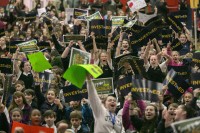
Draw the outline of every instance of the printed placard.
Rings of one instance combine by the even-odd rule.
[[[131,88],[133,87],[132,82],[132,76],[127,76],[123,78],[122,78],[117,81],[117,86],[119,87],[117,87],[120,92],[121,92],[121,96],[123,97],[127,95],[128,95],[129,92],[131,92]]]
[[[125,16],[112,16],[112,25],[113,27],[122,26],[124,23],[124,19],[128,18]]]
[[[91,54],[87,52],[74,48],[71,49],[71,53],[69,67],[72,65],[79,64],[90,64],[91,56]]]
[[[113,83],[113,78],[101,78],[97,79],[93,79],[92,81],[94,84],[98,94],[114,94]]]
[[[174,133],[199,133],[200,131],[200,117],[194,117],[196,118],[185,119],[187,120],[182,120],[177,122],[173,122],[171,125],[171,126],[173,129]]]
[[[156,102],[160,101],[159,100],[158,96],[161,94],[163,85],[162,83],[154,82],[149,80],[143,79],[133,79],[133,86],[131,90],[132,94],[132,95],[133,100],[142,100],[140,99]]]
[[[65,99],[65,102],[75,101],[79,101],[83,99],[84,98],[88,98],[88,94],[86,86],[86,85],[87,84],[83,85],[82,89],[77,88],[75,85],[71,84],[71,85],[63,87],[62,86],[63,91],[63,95]]]
[[[88,10],[79,9],[75,8],[74,10],[74,14],[72,15],[74,15],[74,19],[79,19],[83,20],[87,17],[85,16],[88,16]]]
[[[181,32],[183,28],[183,26],[181,22],[173,16],[171,15],[172,16],[168,16],[167,19],[167,23],[171,25],[173,30],[177,33]]]
[[[39,50],[37,44],[37,40],[33,40],[29,41],[18,44],[17,43],[18,48],[19,46],[20,52],[25,52],[38,51]]]
[[[145,0],[131,0],[127,2],[128,7],[130,8],[132,12],[138,11],[140,9],[146,6],[147,6]]]
[[[52,72],[48,71],[43,71],[45,72],[40,72],[39,75],[39,79],[35,80],[37,82],[42,84],[42,92],[45,93],[46,93],[46,92],[50,87],[51,84],[55,84],[56,83],[54,78],[54,74]]]
[[[12,63],[10,58],[9,58],[0,58],[0,73],[11,74],[12,74],[12,66],[13,68]]]
[[[100,13],[99,11],[95,13],[87,17],[86,16],[87,21],[90,21],[96,19],[103,19],[103,18]]]
[[[17,44],[19,44],[24,42],[26,41],[17,40],[15,41],[10,41],[9,45],[8,46],[9,52],[11,53],[15,53],[17,49]]]
[[[72,40],[76,42],[77,41],[83,41],[81,42],[85,41],[85,36],[83,35],[63,35],[63,38],[64,42],[68,43]]]

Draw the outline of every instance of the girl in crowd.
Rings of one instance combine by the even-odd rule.
[[[123,125],[126,132],[128,132],[135,131],[134,126],[135,125],[132,125],[129,114],[129,109],[132,108],[134,108],[130,106],[134,106],[132,105],[139,107],[138,110],[139,108],[139,117],[141,118],[143,116],[145,108],[145,103],[141,100],[134,101],[132,100],[132,96],[130,92],[126,97],[125,100],[123,108],[122,117]]]
[[[87,83],[88,97],[91,107],[92,108],[95,121],[94,132],[97,133],[121,133],[122,129],[122,123],[121,123],[119,118],[118,117],[117,118],[115,113],[117,104],[116,102],[116,98],[112,96],[109,96],[105,99],[104,104],[102,104],[100,99],[95,88],[93,83],[92,82],[90,77],[88,75],[87,77],[88,80]]]
[[[175,110],[177,109],[178,105],[179,104],[173,103],[169,105],[167,110],[162,110],[164,111],[159,113],[162,113],[162,117],[158,125],[157,129],[157,133],[169,133],[173,132],[172,128],[169,126],[174,122],[175,114]],[[161,114],[160,115],[161,117]]]
[[[144,132],[152,133],[156,132],[156,130],[158,122],[158,111],[156,106],[151,104],[149,105],[147,105],[146,109],[145,107],[144,119],[142,119],[138,118],[138,109],[136,108],[129,108],[129,114],[131,118],[131,121],[135,128],[135,129],[141,133],[146,133]]]
[[[34,108],[38,108],[37,104],[36,99],[35,91],[31,89],[26,89],[24,92],[25,97],[28,104],[34,109]]]
[[[12,102],[8,109],[9,113],[12,109],[17,108],[19,108],[23,113],[22,123],[23,123],[27,124],[29,121],[29,114],[31,111],[31,107],[27,104],[24,94],[21,92],[18,91],[14,93],[13,96]]]
[[[41,126],[42,118],[42,116],[40,110],[36,109],[33,109],[30,114],[30,125],[35,126]]]
[[[190,104],[193,98],[193,93],[191,92],[185,92],[185,94],[183,96],[183,104],[188,105],[186,104]]]
[[[148,61],[148,57],[151,44],[149,41],[145,50],[144,59],[144,65],[147,76],[147,79],[157,82],[162,82],[164,80],[166,71],[167,71],[167,65],[170,60],[170,59],[169,55],[163,52],[160,54],[166,58],[166,61],[165,61],[160,64],[159,63],[157,55],[154,55],[150,56],[150,61]]]
[[[115,57],[116,57],[122,54],[126,54],[131,52],[131,50],[130,46],[129,41],[128,39],[123,39],[124,33],[123,31],[122,33],[121,31],[120,36],[116,50],[116,52]]]
[[[33,82],[34,81],[33,78],[33,74],[31,70],[31,66],[29,61],[25,61],[25,59],[23,59],[23,60],[20,64],[19,66],[18,60],[15,60],[14,63],[14,68],[15,72],[18,76],[18,79],[24,81],[25,84],[25,88],[32,88]],[[19,49],[19,47],[16,51],[16,59],[18,59]]]
[[[191,43],[190,45],[190,40],[186,39],[188,38],[186,34],[182,33],[181,33],[179,37],[179,39],[183,47],[180,51],[179,51],[181,56],[184,55],[185,55],[190,52],[190,47]]]
[[[22,122],[23,114],[22,110],[19,109],[19,108],[16,108],[12,109],[10,113],[11,117],[11,121]]]
[[[180,59],[180,55],[178,51],[172,51],[171,56],[171,61],[167,64],[170,66],[182,66],[183,64],[182,60],[181,62]]]
[[[112,66],[111,51],[112,45],[111,41],[107,42],[109,43],[107,49],[107,51],[97,49],[95,38],[95,36],[93,32],[92,31],[91,36],[93,41],[93,45],[94,59],[94,64],[96,64],[103,70],[103,74],[100,76],[98,77],[101,78],[113,77]],[[109,36],[108,40],[109,39],[109,40],[112,38],[110,38],[112,36]]]
[[[54,110],[52,111],[56,112],[57,119],[55,120],[57,121],[62,120],[65,116],[65,109],[61,102],[57,97],[58,97],[58,94],[56,90],[54,89],[49,89],[46,94],[46,99],[41,106],[40,110],[43,115],[45,111],[50,110]]]

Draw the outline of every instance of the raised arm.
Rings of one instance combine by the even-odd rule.
[[[91,35],[93,47],[94,59],[96,61],[97,61],[99,57],[99,53],[98,49],[96,45],[95,35],[94,32],[91,32],[90,37]]]
[[[103,104],[102,104],[100,99],[98,95],[95,87],[93,83],[92,82],[91,78],[88,76],[87,77],[87,81],[88,79],[87,83],[88,99],[92,109],[94,117],[97,118],[97,117],[101,117],[101,114],[105,111],[105,107],[103,107]]]
[[[121,45],[123,37],[123,32],[120,32],[120,36],[116,50],[115,58],[116,57],[120,55],[121,48]]]
[[[147,44],[144,54],[144,64],[147,64],[148,62],[149,53],[150,49],[151,42],[149,41]]]
[[[66,47],[61,56],[61,58],[66,58],[68,55],[70,50],[74,43],[73,41],[70,41],[68,46]]]
[[[112,37],[111,32],[108,36],[108,41],[107,54],[108,55],[107,59],[110,64],[112,60],[111,55],[111,49],[113,48],[114,42],[111,42],[111,35]]]

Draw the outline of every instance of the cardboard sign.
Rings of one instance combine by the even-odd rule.
[[[132,12],[138,11],[140,9],[146,6],[147,6],[145,0],[131,0],[127,2],[128,7],[130,8]]]
[[[88,16],[88,10],[79,9],[75,8],[74,11],[73,16],[74,14],[74,19],[79,19],[83,20],[87,17],[85,16]]]
[[[12,133],[16,133],[16,128],[19,127],[24,130],[22,131],[25,133],[54,133],[54,129],[52,128],[48,128],[40,126],[32,126],[28,125],[13,121],[12,128]]]
[[[172,16],[168,16],[167,19],[167,23],[171,25],[173,30],[177,33],[181,32],[183,28],[183,26],[181,22],[173,16],[171,15]]]
[[[175,17],[175,18],[181,22],[182,22],[186,23],[187,21],[187,13],[188,15],[187,10],[181,10],[177,12],[174,12],[169,14]]]
[[[10,58],[0,58],[0,73],[11,74],[12,74],[12,67],[13,69],[12,63]]]
[[[130,43],[132,46],[136,45],[140,47],[145,46],[146,46],[147,42],[148,44],[149,39],[153,39],[157,37],[162,33],[162,25],[157,25],[153,23],[147,26],[143,29],[136,35],[130,37]]]
[[[69,81],[73,84],[79,88],[83,88],[82,87],[85,81],[87,73],[89,73],[95,78],[99,77],[103,72],[99,66],[92,64],[88,64],[84,65],[73,65],[69,68],[67,70],[64,74],[63,77],[64,78]],[[75,75],[77,76],[74,76]]]
[[[91,54],[87,52],[74,48],[71,49],[71,53],[69,67],[72,65],[79,64],[90,64],[91,56]]]
[[[200,52],[197,52],[193,53],[193,55],[191,65],[191,71],[190,78],[190,82],[193,88],[199,88],[200,86],[200,75],[199,77],[200,73]]]
[[[91,15],[86,17],[87,21],[89,21],[97,19],[103,19],[103,18],[100,13],[99,11]]]
[[[137,21],[137,19],[133,20],[132,20],[123,25],[122,27],[127,27],[128,28],[133,26]]]
[[[194,117],[196,118],[185,119],[187,120],[182,120],[177,122],[173,122],[171,125],[173,129],[174,133],[199,133],[200,131],[200,127],[199,129],[200,125],[200,117]]]
[[[17,48],[17,45],[21,43],[24,43],[26,41],[17,40],[15,41],[10,41],[9,45],[8,46],[9,52],[11,53],[15,53]]]
[[[112,25],[113,27],[122,26],[124,23],[124,19],[128,16],[112,16]]]
[[[191,73],[190,76],[190,83],[193,88],[200,88],[200,75],[199,77],[200,73]]]
[[[92,82],[93,82],[98,94],[114,94],[113,79],[114,78],[101,78],[97,79],[93,79]]]
[[[133,79],[133,86],[131,90],[132,94],[133,101],[134,100],[142,100],[140,99],[151,101],[156,102],[160,99],[157,97],[161,94],[163,85],[162,83],[154,82],[149,80],[143,79]]]
[[[76,42],[77,41],[83,41],[81,42],[85,41],[85,36],[83,35],[63,35],[63,39],[65,43],[66,41],[68,43],[72,40]]]
[[[44,93],[49,89],[51,84],[55,83],[54,76],[54,74],[52,72],[48,71],[43,71],[45,72],[40,72],[39,75],[39,79],[35,80],[35,82],[37,82],[41,84],[42,84],[42,92]]]
[[[143,60],[139,59],[139,58],[134,56],[130,53],[131,54],[127,54],[120,56],[116,57],[114,60],[114,64],[115,70],[117,74],[118,75],[122,75],[124,74],[122,69],[124,69],[124,65],[130,65],[135,75],[136,74],[143,75],[144,71],[144,66],[143,68],[144,63]]]
[[[175,71],[176,71],[177,75],[182,76],[184,80],[189,79],[189,73],[190,73],[188,65],[180,66],[169,66],[168,64],[168,71],[172,69]]]
[[[83,89],[80,89],[75,86],[71,84],[71,85],[60,88],[63,89],[63,95],[65,99],[65,102],[76,101],[80,101],[84,98],[88,98],[88,94],[87,89],[85,84],[82,88]]]
[[[96,33],[95,34],[95,38],[97,42],[101,42],[101,43],[103,42],[107,44],[107,38],[108,38],[107,36],[110,32],[111,34],[112,25],[112,21],[108,20],[103,20],[97,19],[99,20],[91,20],[89,26],[90,24],[89,29],[89,31],[92,32]]]
[[[172,95],[178,99],[184,94],[186,90],[190,87],[186,81],[180,76],[176,74],[174,75],[173,76],[173,77],[168,75],[167,74],[166,79],[168,82],[167,87],[168,85],[168,91],[172,93]],[[174,71],[173,69],[172,71]]]
[[[22,52],[27,52],[38,51],[39,50],[37,46],[37,40],[31,40],[29,41],[17,44],[16,44],[19,48],[21,53]]]
[[[50,68],[52,68],[51,64],[47,61],[42,52],[36,52],[38,53],[29,54],[28,57],[32,67],[35,72],[41,72]],[[42,66],[41,64],[42,62]]]
[[[162,42],[166,44],[170,42],[172,42],[173,37],[172,30],[173,29],[162,29]]]
[[[131,93],[131,88],[133,87],[132,82],[132,76],[125,76],[125,77],[118,80],[117,83],[117,87],[120,92],[122,97],[126,96],[126,94],[127,96],[130,91]]]
[[[178,38],[176,39],[172,42],[171,47],[172,51],[180,51],[183,47],[181,43]]]

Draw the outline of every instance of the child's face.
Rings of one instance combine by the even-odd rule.
[[[81,122],[81,119],[77,118],[71,118],[71,120],[70,120],[72,125],[74,128],[78,128],[81,124],[82,120]]]
[[[155,108],[152,106],[147,106],[145,110],[145,117],[148,121],[149,120],[153,119],[156,115]]]
[[[172,116],[174,119],[175,115],[175,112],[176,108],[172,106],[170,106],[168,110],[168,114]]]
[[[11,117],[13,121],[15,121],[20,122],[22,119],[22,117],[19,111],[15,111],[13,112]]]
[[[32,101],[34,97],[30,94],[25,93],[25,97],[27,102],[32,102]]]
[[[54,124],[55,118],[52,114],[51,116],[46,116],[44,119],[47,125],[50,127]]]
[[[47,99],[49,103],[53,103],[55,99],[56,98],[55,93],[54,91],[48,91],[47,95]]]
[[[192,95],[191,93],[186,93],[184,96],[184,100],[186,105],[187,104],[192,101],[193,96]]]
[[[23,100],[22,96],[17,96],[19,97],[14,97],[14,102],[19,106],[23,104]]]
[[[20,84],[16,84],[15,87],[16,91],[22,91],[24,88],[24,86]]]
[[[40,125],[41,121],[41,114],[39,110],[33,110],[31,114],[30,119],[32,123],[32,125]]]

